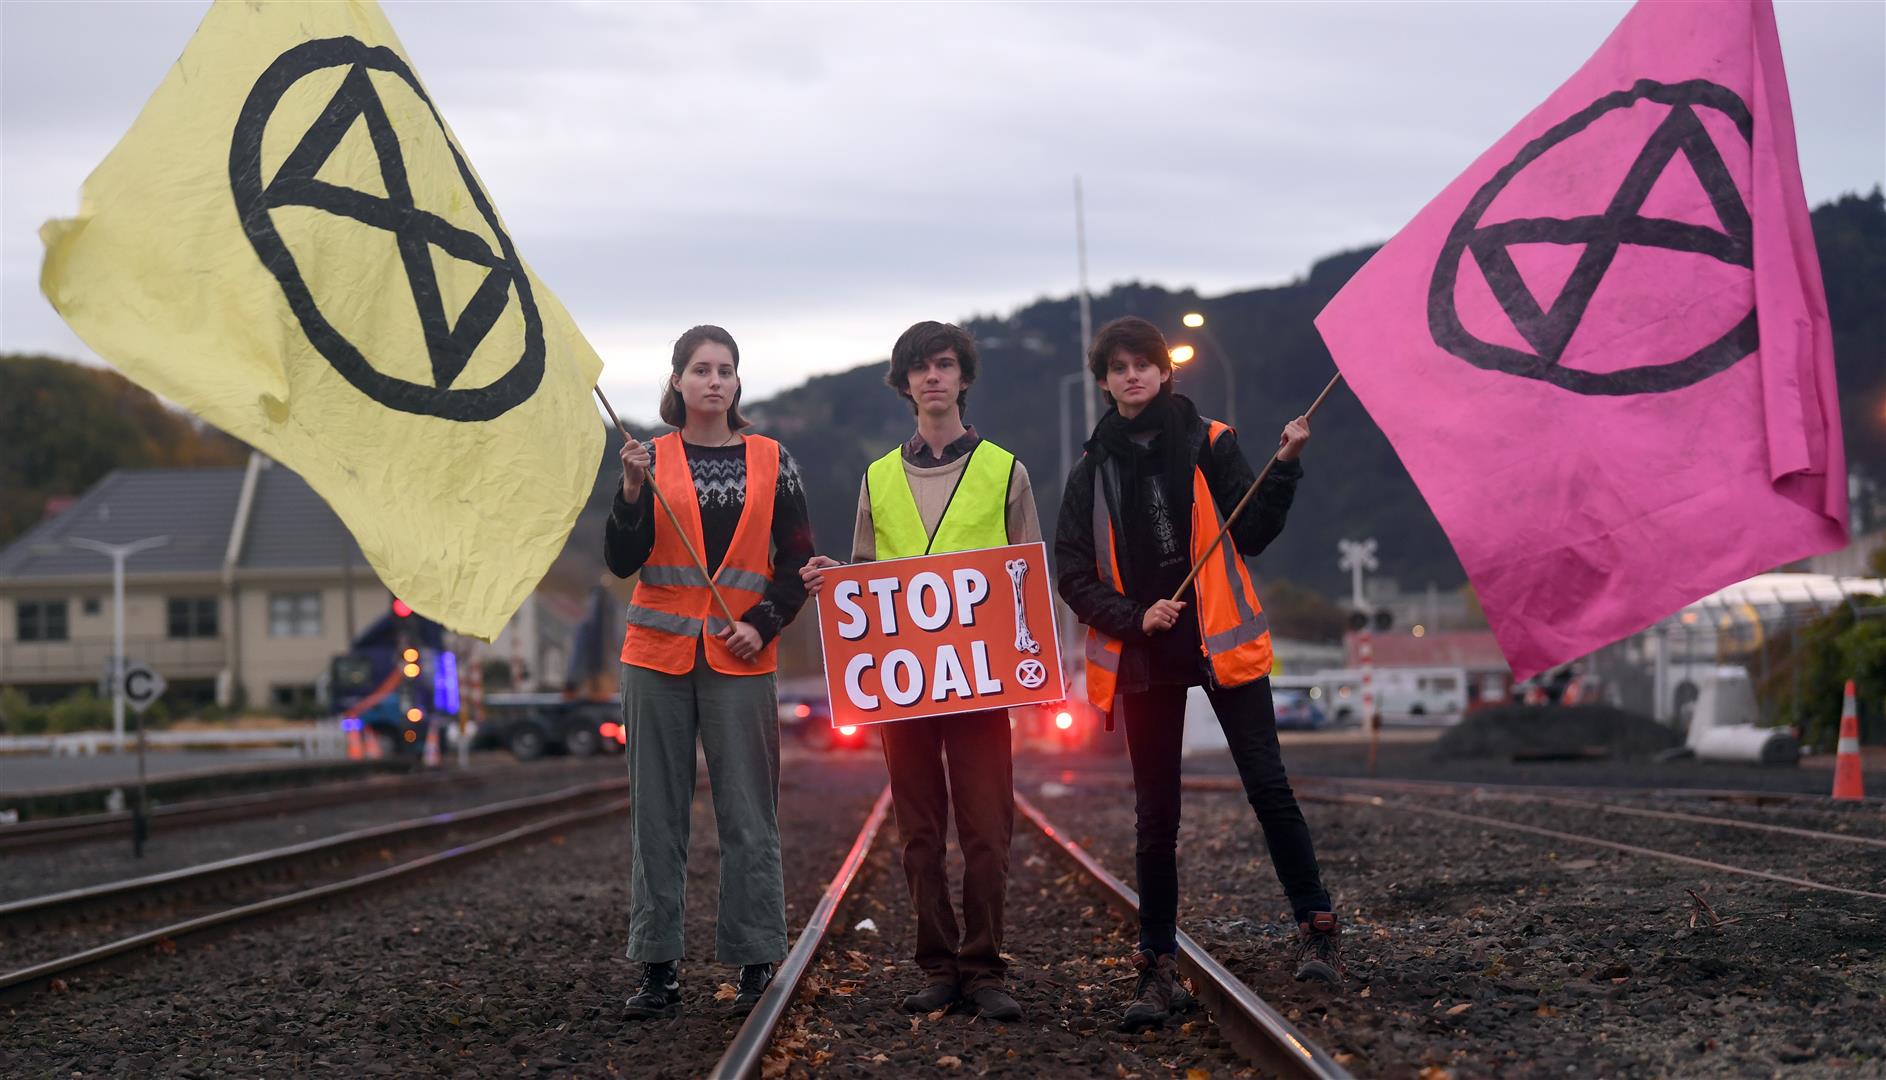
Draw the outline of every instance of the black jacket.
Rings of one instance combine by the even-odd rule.
[[[1122,594],[1095,568],[1094,471],[1100,469],[1123,576],[1130,581],[1137,577],[1126,565],[1134,550],[1120,516],[1119,472],[1098,440],[1090,440],[1068,478],[1058,518],[1055,542],[1058,592],[1080,621],[1126,643],[1128,651],[1140,651],[1153,639],[1142,630],[1142,618],[1157,596],[1136,597]],[[1240,555],[1247,559],[1260,553],[1282,532],[1302,471],[1300,462],[1278,460],[1247,508],[1231,526],[1230,535]],[[1187,450],[1201,468],[1221,516],[1231,512],[1256,478],[1238,445],[1235,432],[1227,432],[1214,444],[1208,442],[1208,422],[1200,418],[1186,427]],[[1120,693],[1142,690],[1145,664],[1123,657]],[[1190,550],[1190,519],[1173,524],[1186,533],[1184,548]]]

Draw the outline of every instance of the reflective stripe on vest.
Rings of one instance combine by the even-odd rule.
[[[751,662],[737,659],[716,636],[728,625],[682,539],[704,558],[705,546],[697,493],[678,432],[655,439],[656,461],[651,483],[657,484],[682,524],[678,533],[665,512],[654,506],[655,543],[647,562],[641,569],[626,615],[627,627],[621,654],[622,662],[670,674],[683,674],[692,670],[698,650],[703,651],[711,668],[724,674],[757,675],[776,670],[776,642],[769,642]],[[742,512],[721,565],[712,578],[736,618],[758,603],[772,580],[771,529],[780,455],[778,443],[764,436],[748,435],[745,440],[746,495]]]
[[[1193,583],[1195,608],[1201,635],[1201,650],[1209,661],[1213,682],[1222,687],[1244,685],[1270,673],[1272,653],[1268,624],[1244,564],[1228,534],[1209,559],[1203,562]],[[1122,642],[1089,626],[1086,652],[1089,701],[1110,714],[1117,689]],[[1125,593],[1116,553],[1116,540],[1107,503],[1101,465],[1094,468],[1093,531],[1097,573],[1118,592]],[[1202,470],[1195,465],[1191,536],[1191,561],[1198,565],[1224,522]],[[1229,427],[1211,420],[1208,439],[1214,444]]]
[[[1015,455],[984,439],[973,448],[933,536],[926,531],[905,470],[901,446],[872,463],[866,475],[876,547],[876,558],[881,560],[1002,546],[1008,544],[1006,506]]]

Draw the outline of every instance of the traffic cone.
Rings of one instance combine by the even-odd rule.
[[[1864,796],[1856,697],[1853,680],[1847,680],[1837,750],[1832,797],[1836,800],[1862,800]]]
[[[347,760],[361,760],[364,754],[360,729],[356,726],[349,729],[347,735]]]
[[[424,745],[423,764],[425,768],[438,768],[441,764],[441,747],[439,730],[440,725],[434,722],[429,723]]]
[[[378,734],[364,728],[362,737],[364,745],[366,760],[381,760],[383,756],[381,740]]]

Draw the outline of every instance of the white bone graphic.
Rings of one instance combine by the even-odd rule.
[[[1041,645],[1033,638],[1026,621],[1026,607],[1023,584],[1023,580],[1030,567],[1026,559],[1012,559],[1005,562],[1005,568],[1012,582],[1016,624],[1016,635],[1014,645],[1016,651],[1039,655]]]

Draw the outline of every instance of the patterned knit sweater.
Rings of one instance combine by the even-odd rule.
[[[739,617],[757,629],[763,642],[769,642],[797,615],[807,597],[799,572],[814,550],[803,484],[793,459],[782,444],[771,528],[775,574],[761,601]],[[703,556],[711,569],[719,568],[745,506],[746,471],[744,442],[714,449],[683,443],[699,502],[706,550]],[[654,515],[662,513],[649,490],[654,472],[651,460],[650,477],[634,505],[624,500],[618,484],[611,513],[605,527],[604,556],[611,573],[625,578],[637,573],[652,553],[655,539]],[[651,459],[656,451],[650,443]]]

